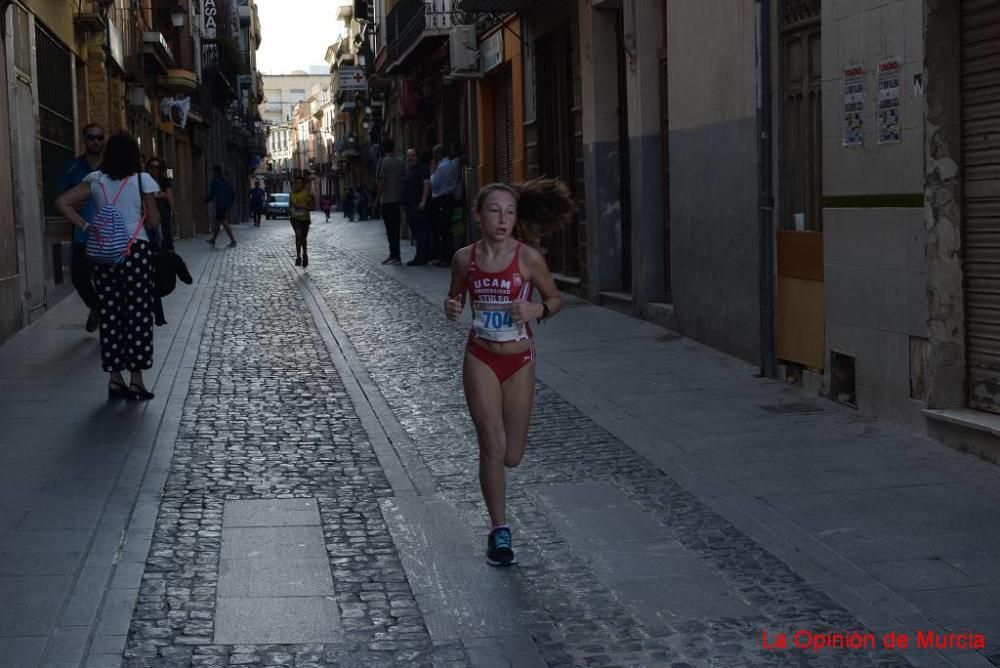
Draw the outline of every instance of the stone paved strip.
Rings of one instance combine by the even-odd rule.
[[[244,245],[224,257],[192,379],[127,642],[126,666],[309,666],[468,665],[465,650],[457,643],[432,644],[379,509],[379,499],[391,496],[390,487],[284,260],[286,243],[283,239]],[[343,636],[342,642],[289,644],[214,644],[225,506],[230,501],[316,498]]]
[[[789,665],[908,665],[904,658],[886,653],[839,652],[835,654],[769,653],[761,650],[761,630],[865,630],[862,624],[692,495],[540,383],[525,464],[511,475],[508,492],[520,567],[511,571],[524,624],[545,661],[552,666],[587,665]],[[376,384],[408,432],[414,448],[436,478],[440,495],[453,505],[466,525],[484,537],[487,527],[477,483],[474,431],[466,413],[458,371],[465,335],[464,328],[442,320],[438,308],[319,236],[312,252],[325,260],[310,267],[309,275],[334,311]],[[595,574],[588,560],[588,545],[569,544],[551,517],[540,490],[555,484],[573,484],[596,481],[613,486],[657,521],[676,542],[696,557],[757,613],[741,617],[714,616],[690,617],[675,623],[642,623]]]

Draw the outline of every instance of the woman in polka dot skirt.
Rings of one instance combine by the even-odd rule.
[[[108,139],[101,168],[87,176],[81,184],[59,196],[55,203],[58,210],[75,225],[85,232],[88,225],[78,214],[75,207],[92,197],[98,210],[112,200],[124,219],[126,230],[135,240],[125,261],[117,265],[95,264],[95,276],[100,316],[100,344],[103,369],[110,374],[108,399],[150,400],[155,395],[146,388],[142,373],[153,365],[153,313],[154,267],[150,252],[150,239],[146,230],[158,227],[159,218],[154,196],[159,190],[157,182],[148,174],[141,171],[139,148],[134,138],[124,132]],[[125,369],[130,371],[130,382],[126,384],[122,375]]]

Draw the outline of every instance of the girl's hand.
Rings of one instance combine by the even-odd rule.
[[[540,303],[530,302],[518,301],[513,303],[511,310],[511,314],[514,320],[518,325],[522,325],[531,320],[541,317],[543,310]]]
[[[453,321],[457,319],[463,311],[464,305],[460,299],[449,296],[444,303],[444,311],[446,318]]]

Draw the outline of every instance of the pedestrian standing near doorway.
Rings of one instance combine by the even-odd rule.
[[[442,267],[450,267],[453,251],[453,242],[451,228],[451,217],[456,204],[454,195],[459,179],[458,162],[451,159],[445,146],[440,144],[434,147],[431,180],[432,195],[431,206],[431,218],[433,234],[433,246],[437,250],[435,266]]]
[[[162,162],[158,157],[152,157],[145,163],[145,169],[157,183],[160,191],[154,194],[160,219],[159,231],[159,248],[165,251],[174,251],[174,245],[172,234],[173,221],[175,217],[175,207],[173,199],[172,180],[165,175],[166,171]]]
[[[342,199],[342,206],[345,217],[347,220],[353,222],[355,213],[355,204],[354,191],[352,187],[348,187]]]
[[[307,180],[302,177],[295,177],[293,184],[293,190],[290,196],[290,220],[295,236],[295,266],[308,267],[307,240],[311,222],[310,212],[315,209],[315,201]]]
[[[431,232],[426,210],[430,197],[431,188],[430,183],[429,157],[425,160],[420,159],[416,150],[411,148],[406,151],[406,171],[403,178],[402,204],[405,209],[407,223],[416,242],[415,258],[407,262],[407,266],[417,266],[427,264],[430,252]]]
[[[140,171],[140,156],[137,141],[125,132],[109,138],[100,170],[90,173],[82,182],[56,199],[56,208],[83,232],[92,224],[110,239],[113,231],[121,231],[123,255],[112,258],[96,255],[91,251],[98,250],[95,236],[87,253],[93,263],[100,311],[100,343],[103,369],[109,373],[108,399],[150,400],[155,396],[146,388],[142,372],[152,367],[153,359],[153,262],[147,229],[154,230],[159,226],[159,215],[155,197],[159,185],[149,174]],[[74,208],[89,198],[94,200],[95,213],[90,224]],[[132,373],[127,385],[121,374],[126,369]],[[123,244],[127,234],[128,247]]]
[[[259,180],[255,180],[254,185],[249,194],[250,198],[250,208],[254,226],[260,228],[261,221],[261,217],[263,213],[266,194],[262,188]]]
[[[559,312],[562,300],[542,254],[524,241],[537,239],[540,227],[558,228],[569,222],[575,207],[567,187],[559,180],[540,178],[517,187],[497,183],[484,187],[477,196],[474,214],[483,238],[455,253],[448,295],[444,302],[445,317],[455,321],[461,313],[468,292],[473,318],[463,363],[463,383],[468,407],[476,429],[479,446],[479,481],[492,525],[487,542],[487,562],[497,567],[515,563],[511,533],[506,514],[506,469],[519,466],[525,451],[535,383],[535,354],[529,320],[543,321]],[[540,292],[541,302],[531,301],[535,286]]]
[[[403,186],[403,178],[406,167],[405,163],[394,154],[394,139],[385,137],[382,144],[383,156],[379,163],[377,170],[378,191],[373,203],[380,204],[380,210],[386,231],[389,249],[389,257],[381,263],[396,265],[401,264],[400,245],[401,201]]]
[[[73,231],[71,265],[71,281],[76,291],[89,310],[85,328],[87,332],[93,332],[99,327],[99,308],[94,286],[93,267],[86,255],[87,234],[76,225]],[[104,151],[105,133],[102,127],[95,123],[88,123],[83,130],[84,152],[67,163],[60,178],[58,188],[60,193],[65,193],[81,183],[87,175],[97,170],[101,163]],[[78,211],[81,218],[89,224],[95,211],[93,200],[87,199],[80,203]]]
[[[213,167],[213,179],[210,186],[208,195],[204,201],[206,203],[215,200],[215,221],[211,238],[205,241],[214,247],[220,228],[224,228],[230,240],[229,249],[238,246],[229,221],[229,211],[235,199],[235,192],[231,183],[223,175],[221,166],[217,165]]]

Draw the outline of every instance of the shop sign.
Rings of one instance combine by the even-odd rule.
[[[503,62],[504,56],[503,29],[498,30],[480,44],[480,48],[482,72],[486,73],[497,67]]]
[[[355,66],[341,66],[338,70],[339,91],[367,91],[367,82],[362,68]]]
[[[207,39],[215,39],[217,32],[217,21],[218,13],[217,0],[204,0],[203,9],[203,37]]]

